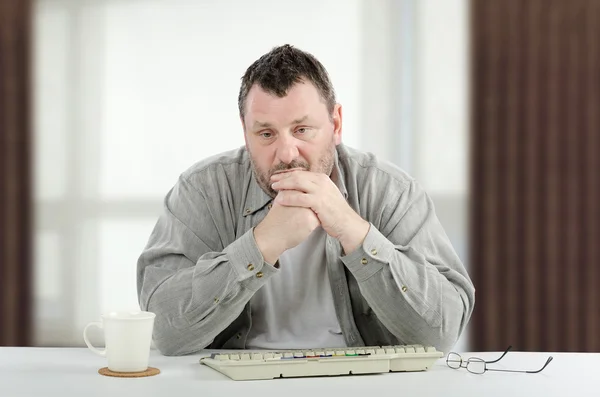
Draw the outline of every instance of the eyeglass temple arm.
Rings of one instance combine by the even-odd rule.
[[[488,364],[495,363],[501,360],[509,351],[512,347],[513,346],[508,346],[508,347],[504,352],[498,359],[491,361],[485,361],[487,365]]]
[[[547,360],[543,367],[541,369],[533,371],[519,370],[513,370],[495,369],[491,369],[487,368],[485,369],[489,371],[508,372],[527,373],[539,373],[544,370],[549,363],[554,359],[551,355]]]

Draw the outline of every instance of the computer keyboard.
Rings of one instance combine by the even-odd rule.
[[[417,345],[400,345],[396,346],[381,346],[346,348],[330,348],[272,351],[253,351],[243,350],[225,353],[214,353],[209,357],[200,358],[200,363],[210,367],[234,380],[260,380],[293,377],[329,376],[413,371],[424,371],[431,367],[436,360],[442,357],[443,353],[432,347]]]

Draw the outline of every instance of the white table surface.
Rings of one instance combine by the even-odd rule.
[[[529,374],[490,372],[480,375],[471,374],[464,369],[454,370],[447,367],[444,359],[440,359],[431,369],[425,372],[291,379],[279,379],[264,381],[234,381],[208,367],[198,363],[199,358],[209,353],[178,357],[166,357],[155,351],[151,352],[150,365],[161,369],[161,375],[144,378],[113,378],[100,375],[97,370],[106,365],[104,359],[94,354],[86,348],[34,348],[0,347],[0,397],[37,396],[164,396],[171,397],[192,396],[197,397],[220,396],[268,396],[276,394],[287,396],[327,395],[336,397],[363,395],[376,392],[377,396],[367,395],[371,397],[389,396],[475,396],[479,397],[498,396],[600,396],[600,353],[552,353],[554,359],[541,374]],[[528,353],[511,351],[497,364],[495,368],[516,369],[537,369],[543,365],[550,353]],[[499,357],[499,352],[485,353],[463,353],[462,357],[475,356],[490,360]]]

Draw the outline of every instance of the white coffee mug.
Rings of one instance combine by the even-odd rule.
[[[108,369],[115,372],[144,372],[148,367],[149,358],[155,314],[150,312],[140,311],[130,312],[109,312],[101,316],[102,322],[92,322],[85,327],[83,334],[85,344],[95,353],[108,359]],[[86,332],[92,326],[96,326],[104,330],[105,349],[100,350],[91,345]]]

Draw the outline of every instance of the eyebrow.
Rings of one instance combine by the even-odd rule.
[[[272,124],[268,122],[263,122],[255,121],[253,125],[253,129],[260,128],[271,128]],[[309,117],[310,116],[306,115],[305,116],[298,119],[293,120],[291,124],[300,124],[305,122]]]

